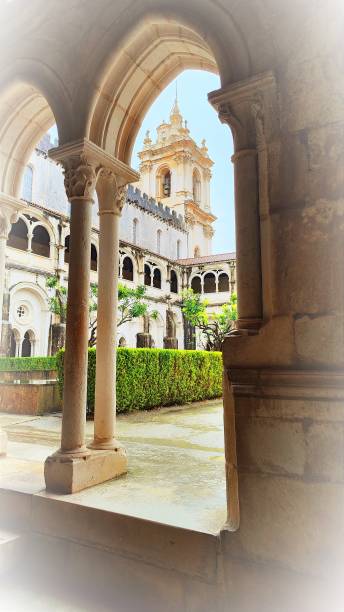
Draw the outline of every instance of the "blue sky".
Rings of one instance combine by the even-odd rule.
[[[210,158],[214,161],[213,174],[211,185],[211,200],[213,212],[218,218],[214,225],[215,231],[213,242],[213,253],[221,253],[235,250],[234,201],[233,168],[230,159],[233,152],[233,143],[230,128],[220,123],[216,113],[207,100],[207,94],[211,91],[220,87],[219,76],[204,71],[196,70],[188,70],[183,73],[164,90],[152,105],[143,122],[135,144],[131,163],[134,168],[138,168],[138,160],[137,153],[143,148],[143,139],[148,128],[151,132],[151,138],[156,139],[156,128],[163,120],[168,121],[171,108],[174,102],[177,82],[179,107],[183,116],[188,122],[189,133],[199,145],[204,137],[207,143]]]

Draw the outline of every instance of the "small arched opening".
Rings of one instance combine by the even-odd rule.
[[[161,273],[159,269],[157,268],[154,269],[153,278],[153,287],[160,289],[161,289]]]
[[[98,255],[96,246],[93,244],[91,245],[91,249],[90,266],[91,270],[96,272],[98,268]]]
[[[191,282],[191,289],[195,292],[193,293],[199,294],[202,292],[201,279],[199,276],[194,276]]]
[[[13,224],[7,240],[7,246],[18,249],[18,250],[27,251],[28,249],[28,228],[24,220],[20,218],[15,224]]]
[[[32,251],[34,254],[49,258],[50,256],[50,236],[46,228],[38,224],[33,231],[31,247]]]
[[[126,340],[124,336],[123,336],[119,339],[118,346],[122,348],[123,348],[127,346],[127,344]]]
[[[129,256],[125,256],[123,260],[122,269],[122,278],[129,281],[133,281],[134,280],[133,271],[133,264],[132,260]]]
[[[178,279],[175,270],[171,270],[170,284],[171,292],[177,294],[178,292]]]
[[[201,256],[201,254],[199,246],[196,246],[194,249],[194,258],[197,258]]]
[[[152,282],[152,275],[150,266],[147,264],[145,264],[144,271],[144,284],[147,286],[151,286]]]
[[[216,283],[215,274],[211,272],[210,272],[204,275],[204,293],[215,293],[216,291]]]
[[[225,273],[221,273],[218,278],[218,291],[221,292],[229,292],[229,278],[227,274]]]
[[[26,331],[24,337],[22,344],[21,355],[23,357],[31,357],[33,354],[34,339],[34,335],[32,331]]]
[[[165,169],[161,170],[159,175],[158,176],[158,194],[157,192],[158,197],[163,198],[170,197],[171,195],[171,172],[169,168],[163,168]]]

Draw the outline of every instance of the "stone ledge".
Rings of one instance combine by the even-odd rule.
[[[47,458],[45,462],[44,472],[47,491],[65,494],[71,494],[118,477],[127,472],[127,458],[124,449],[121,448],[117,450],[95,451],[90,451],[88,455],[84,457],[70,457],[60,454],[56,454]]]

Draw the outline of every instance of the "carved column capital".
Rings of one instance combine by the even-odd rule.
[[[69,201],[73,201],[75,198],[93,199],[96,183],[99,171],[99,167],[95,164],[90,162],[84,154],[77,155],[73,155],[65,158],[60,162],[63,168],[64,176],[64,183],[67,196]]]
[[[262,132],[273,133],[276,129],[277,86],[273,72],[267,72],[237,83],[209,94],[209,101],[217,111],[222,122],[228,124],[232,131],[236,150],[257,148],[262,146]]]
[[[82,139],[50,150],[49,155],[52,159],[63,166],[65,177],[65,185],[67,196],[70,201],[74,199],[92,199],[96,188],[99,202],[100,214],[107,212],[119,215],[124,205],[126,192],[125,186],[129,183],[138,181],[140,175],[126,164],[111,155],[92,142],[86,139]]]
[[[25,203],[5,194],[0,194],[0,238],[7,240],[12,225],[18,221],[20,212],[21,210],[27,208]]]

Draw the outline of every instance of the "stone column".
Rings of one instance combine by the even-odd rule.
[[[130,180],[117,182],[121,186],[126,182],[139,180],[138,174],[89,141],[85,139],[50,150],[49,155],[64,167],[66,192],[71,204],[69,279],[67,314],[61,449],[45,461],[45,477],[47,489],[58,492],[71,493],[113,478],[126,471],[126,455],[117,453],[113,442],[114,426],[113,419],[115,407],[113,391],[114,375],[111,369],[114,364],[115,346],[113,342],[116,323],[114,284],[118,274],[118,216],[113,214],[116,201],[108,177],[113,174],[117,177],[119,169]],[[91,450],[86,447],[85,433],[87,390],[87,369],[89,322],[89,305],[92,205],[94,192],[99,178],[99,194],[103,204],[100,209],[106,214],[101,216],[101,241],[99,283],[98,340],[99,358],[97,367],[98,385],[96,416],[97,439],[106,440],[109,444],[94,445],[98,450]],[[99,376],[103,382],[105,394],[100,393]],[[105,367],[105,376],[101,377],[101,369]],[[117,239],[117,247],[113,242]]]
[[[119,242],[119,222],[121,213],[125,200],[125,191],[123,187],[119,187],[115,175],[110,171],[102,171],[97,188],[99,207],[100,227],[98,280],[97,337],[97,355],[95,401],[94,430],[94,439],[90,447],[94,449],[113,449],[123,456],[121,470],[125,471],[126,467],[125,453],[115,438],[116,398],[116,345],[118,290]]]
[[[241,149],[234,154],[232,158],[234,165],[235,197],[236,243],[237,277],[238,303],[238,319],[237,326],[239,330],[252,330],[259,329],[262,319],[261,265],[260,248],[259,206],[258,197],[257,164],[257,153],[255,149]]]

